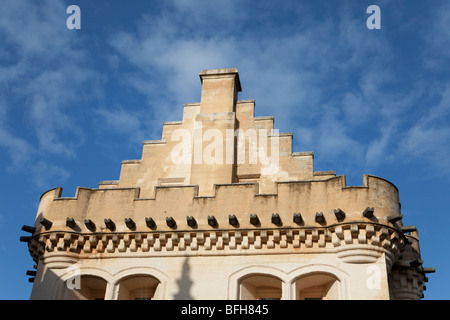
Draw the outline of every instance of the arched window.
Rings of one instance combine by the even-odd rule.
[[[278,278],[273,276],[262,274],[253,275],[247,276],[240,281],[239,288],[239,298],[242,300],[266,300],[272,299],[277,300],[281,299],[282,295],[282,281]]]
[[[149,300],[153,299],[158,288],[160,284],[160,281],[154,277],[149,275],[137,275],[133,276],[130,276],[121,280],[118,284],[118,291],[117,300]]]
[[[340,299],[340,283],[338,279],[334,276],[326,273],[313,273],[299,278],[294,282],[295,292],[297,300],[336,300]]]
[[[107,281],[101,278],[96,276],[86,275],[82,275],[79,284],[70,289],[66,287],[65,289],[65,293],[63,298],[67,300],[104,300],[106,291]]]

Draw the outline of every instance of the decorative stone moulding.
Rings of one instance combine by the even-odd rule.
[[[400,267],[396,264],[389,274],[390,289],[390,293],[395,299],[400,300],[417,300],[423,298],[423,293],[426,289],[425,282],[429,281],[428,280],[423,271],[416,268],[404,268]]]
[[[34,236],[30,241],[30,253],[36,261],[54,252],[64,252],[76,254],[81,258],[96,258],[98,253],[114,255],[129,254],[146,254],[150,256],[186,254],[202,255],[229,254],[251,254],[274,253],[280,254],[305,253],[334,253],[346,263],[372,263],[385,253],[389,269],[404,242],[404,235],[394,228],[363,222],[354,222],[325,227],[310,228],[230,229],[160,232],[92,233],[91,234],[59,231],[49,232]]]

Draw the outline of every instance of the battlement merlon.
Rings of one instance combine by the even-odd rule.
[[[363,186],[345,186],[345,176],[338,176],[326,180],[310,181],[281,181],[276,183],[277,192],[273,194],[260,194],[256,183],[215,184],[214,189],[214,196],[203,197],[198,195],[198,186],[188,185],[180,186],[155,186],[155,197],[150,199],[141,197],[139,188],[94,189],[78,188],[75,197],[69,198],[61,197],[62,188],[51,189],[42,195],[35,224],[37,230],[36,234],[47,231],[38,221],[43,217],[54,223],[51,230],[74,231],[66,225],[66,218],[72,218],[77,222],[79,232],[91,233],[82,222],[88,218],[98,226],[97,232],[108,232],[103,219],[112,219],[116,224],[119,231],[129,231],[124,224],[124,218],[131,218],[136,224],[136,231],[151,232],[145,224],[145,218],[150,217],[155,221],[159,231],[174,231],[166,225],[166,217],[172,217],[177,222],[178,230],[190,229],[186,223],[186,216],[194,216],[199,230],[212,229],[208,224],[208,216],[214,215],[218,222],[220,228],[230,228],[228,215],[234,215],[238,218],[241,228],[256,228],[249,221],[250,214],[257,214],[261,223],[260,228],[274,228],[271,218],[272,214],[278,214],[284,228],[312,227],[317,228],[343,223],[356,222],[386,225],[401,230],[402,221],[389,222],[389,218],[400,214],[398,190],[393,184],[381,178],[365,174]],[[300,225],[293,221],[294,212],[300,214],[304,222]],[[316,221],[316,213],[323,213],[324,220],[321,224]],[[343,219],[335,214],[338,209],[345,213]],[[368,207],[372,215],[363,214]]]

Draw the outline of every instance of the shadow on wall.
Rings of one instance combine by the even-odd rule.
[[[193,282],[190,277],[190,272],[189,259],[187,256],[183,264],[181,273],[181,277],[177,280],[178,292],[174,294],[174,299],[177,300],[192,300],[194,299],[190,292],[191,287],[193,283]]]
[[[58,297],[55,297],[55,294],[54,290],[57,290],[57,288],[61,288],[66,284],[50,269],[45,270],[44,266],[42,264],[38,264],[37,273],[35,277],[32,290],[31,289],[30,300],[51,300],[58,299]],[[51,289],[45,289],[49,287]]]
[[[80,274],[79,270],[75,266],[73,269],[69,266],[66,270],[72,275],[65,281],[51,269],[45,269],[43,265],[38,265],[37,273],[35,279],[30,299],[35,300],[100,300],[108,299],[107,292],[108,282],[101,277],[88,274]],[[190,269],[189,258],[185,258],[181,270],[180,276],[176,281],[176,285],[178,290],[173,296],[173,300],[194,300],[191,290],[193,282],[190,273]]]

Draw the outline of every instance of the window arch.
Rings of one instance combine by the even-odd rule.
[[[291,292],[290,293],[290,298],[299,300],[304,299],[344,300],[349,299],[349,292],[348,288],[349,274],[333,265],[323,264],[315,264],[313,265],[305,265],[293,270],[289,274]]]
[[[149,300],[154,299],[156,293],[160,285],[160,281],[151,275],[143,274],[138,275],[134,275],[121,279],[118,283],[117,300]]]
[[[231,274],[229,278],[228,299],[232,300],[259,299],[284,299],[289,298],[285,295],[288,291],[286,278],[287,274],[283,271],[277,268],[270,266],[256,265],[245,267]]]
[[[252,274],[254,275],[249,275],[240,280],[239,287],[239,299],[244,300],[280,300],[282,296],[283,286],[282,280],[274,276],[269,275],[265,274]]]
[[[54,287],[53,298],[57,300],[98,300],[109,299],[110,285],[112,279],[111,274],[105,271],[94,268],[84,268],[77,265],[71,265],[64,269],[64,271],[58,278],[58,280]]]
[[[229,280],[228,295],[228,299],[232,300],[237,299],[284,299],[288,300],[295,299],[327,299],[331,300],[344,299],[349,299],[349,292],[348,288],[349,276],[346,272],[333,265],[323,264],[307,264],[299,267],[288,272],[272,266],[252,266],[243,268],[230,275]],[[264,292],[269,293],[268,295],[258,294]]]
[[[106,290],[108,284],[106,280],[100,277],[92,275],[81,275],[79,279],[79,283],[74,286],[70,287],[66,286],[63,295],[62,299],[67,300],[105,300]]]
[[[315,273],[309,274],[296,279],[293,284],[294,286],[294,298],[298,300],[336,300],[340,299],[340,293],[341,289],[340,282],[335,276],[328,273],[319,272]]]
[[[144,300],[153,299],[158,300],[167,299],[167,291],[166,289],[168,278],[165,274],[155,268],[147,267],[130,267],[132,268],[125,269],[114,275],[114,280],[112,283],[113,291],[111,299],[116,300]]]

